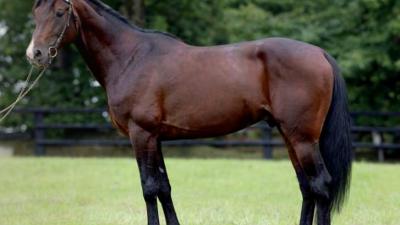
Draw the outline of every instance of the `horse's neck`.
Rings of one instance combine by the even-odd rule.
[[[127,61],[134,56],[133,55],[140,46],[144,44],[145,40],[141,32],[131,28],[130,26],[109,15],[105,12],[97,11],[100,9],[96,9],[86,1],[76,1],[80,3],[75,8],[79,21],[79,37],[75,44],[76,44],[83,57],[92,73],[103,87],[117,79],[119,69],[122,69],[127,66]]]

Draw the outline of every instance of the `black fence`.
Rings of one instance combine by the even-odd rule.
[[[115,133],[113,127],[108,123],[82,123],[78,124],[64,123],[51,123],[45,122],[46,118],[58,114],[68,114],[72,115],[83,114],[88,114],[103,115],[105,118],[107,113],[105,109],[54,109],[33,108],[29,109],[18,109],[14,112],[27,116],[30,115],[33,120],[32,128],[31,132],[17,132],[0,130],[0,139],[17,139],[22,137],[33,139],[35,144],[34,154],[38,156],[46,155],[46,146],[130,146],[130,142],[127,139],[115,138],[109,135],[100,137],[92,136],[89,138],[53,138],[46,135],[47,131],[72,130],[75,132],[91,130],[94,134],[98,131],[111,133]],[[384,161],[385,151],[390,150],[400,151],[400,126],[395,122],[389,125],[357,126],[357,121],[373,119],[375,121],[399,121],[400,117],[400,112],[352,112],[353,124],[352,131],[354,148],[372,151],[376,151],[379,161]],[[207,139],[187,140],[169,141],[163,142],[163,146],[183,146],[187,147],[204,145],[218,147],[248,147],[255,146],[262,147],[265,159],[271,159],[275,147],[284,147],[283,141],[278,137],[276,129],[272,129],[265,123],[259,123],[241,132],[252,130],[256,130],[262,135],[257,135],[259,139],[244,139],[225,138]]]

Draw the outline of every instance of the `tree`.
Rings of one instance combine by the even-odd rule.
[[[128,19],[129,19],[135,24],[141,27],[144,27],[145,25],[145,9],[144,0],[126,0],[124,4],[121,6],[122,10],[121,10]]]
[[[350,100],[352,110],[400,110],[400,81],[399,77],[400,67],[400,2],[396,0],[355,0],[351,1],[341,0],[328,1],[324,0],[305,1],[285,0],[206,0],[202,1],[180,0],[159,1],[155,0],[103,0],[113,8],[119,9],[138,26],[170,32],[190,44],[203,45],[223,44],[275,36],[289,37],[314,44],[326,49],[338,60],[348,84]],[[30,13],[33,1],[18,1],[0,0],[0,34],[8,31],[0,37],[0,107],[5,106],[13,100],[29,67],[25,59],[25,50],[30,40],[33,25]],[[66,65],[71,71],[54,67],[45,76],[38,87],[19,106],[100,107],[106,106],[106,97],[89,74],[83,61],[75,49],[71,47],[70,65]]]

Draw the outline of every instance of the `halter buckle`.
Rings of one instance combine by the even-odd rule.
[[[58,53],[58,49],[55,47],[49,47],[49,54],[50,58],[54,58],[57,57]]]

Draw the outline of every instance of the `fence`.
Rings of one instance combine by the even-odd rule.
[[[46,136],[46,131],[51,130],[72,130],[76,131],[83,130],[88,130],[97,131],[99,130],[111,132],[115,129],[108,123],[100,124],[89,123],[81,124],[57,123],[45,123],[45,117],[56,114],[103,114],[107,111],[103,109],[54,109],[32,108],[30,109],[19,109],[14,112],[16,113],[33,115],[32,137],[35,144],[34,155],[41,156],[46,155],[46,146],[130,146],[130,141],[123,139],[106,138],[84,139],[79,138],[69,139],[54,139]],[[400,150],[400,126],[357,126],[356,124],[352,127],[353,141],[353,146],[357,149],[369,149],[377,152],[379,161],[384,161],[385,150]],[[280,140],[276,140],[275,135],[273,133],[274,129],[270,128],[266,123],[259,123],[247,129],[258,129],[261,133],[261,139],[255,140],[234,140],[214,139],[192,140],[183,140],[162,142],[164,146],[194,146],[203,145],[219,147],[259,146],[263,148],[264,158],[268,159],[272,158],[274,147],[281,147],[285,144]],[[370,118],[400,118],[400,112],[352,112],[353,121],[358,121],[359,117]],[[0,139],[7,137],[10,138],[19,138],[21,135],[26,137],[27,133],[19,134],[12,133],[6,134],[0,132]],[[386,136],[391,136],[391,141],[387,140]]]

